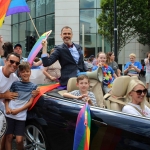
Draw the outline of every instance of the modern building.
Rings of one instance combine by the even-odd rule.
[[[5,41],[11,41],[11,16],[9,16],[5,18],[4,23],[0,29],[0,35],[2,35],[3,36]]]
[[[22,44],[23,48],[23,55],[26,56],[28,55],[29,51],[26,51],[26,36],[35,36],[38,40],[38,36],[32,22],[33,21],[37,30],[39,35],[41,35],[47,31],[52,30],[52,34],[48,37],[48,48],[49,50],[55,46],[53,45],[61,44],[62,40],[60,36],[61,28],[66,25],[71,27],[73,30],[73,42],[80,44],[84,50],[84,56],[88,58],[91,54],[96,55],[100,51],[106,52],[110,51],[110,45],[103,39],[101,35],[98,34],[98,27],[96,19],[101,12],[100,4],[100,0],[27,0],[27,3],[30,8],[30,13],[23,13],[12,15],[11,24],[11,33],[10,30],[10,24],[6,25],[6,21],[2,27],[6,28],[7,32],[0,30],[0,34],[4,35],[4,39],[11,40],[14,44],[18,43]],[[123,49],[119,55],[119,64],[124,64],[124,62],[128,61],[128,55],[132,52],[137,55],[137,60],[141,61],[145,57],[145,53],[148,51],[148,47],[140,44],[134,39]],[[7,21],[10,23],[10,19]],[[31,20],[29,15],[31,15]],[[6,34],[6,39],[5,37]],[[11,35],[11,39],[10,38]]]

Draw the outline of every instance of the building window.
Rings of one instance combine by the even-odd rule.
[[[82,25],[84,25],[84,40],[85,38],[84,44],[85,48],[84,49],[84,53],[85,57],[89,57],[90,55],[94,55],[96,56],[98,52],[102,51],[102,40],[103,40],[100,34],[98,34],[98,25],[96,21],[96,19],[101,12],[100,5],[100,0],[80,0],[80,42],[81,46],[83,44],[82,39]],[[110,46],[104,39],[104,51],[110,51]]]
[[[51,30],[53,31],[51,35],[49,36],[48,41],[48,48],[50,49],[54,47],[55,38],[55,28],[54,23],[55,25],[54,12],[55,0],[26,0],[28,5],[30,9],[30,14],[35,25],[40,36],[47,31]],[[26,52],[26,37],[29,36],[35,36],[37,40],[38,38],[38,36],[34,27],[28,14],[27,12],[23,13],[12,15],[12,40],[13,44],[19,43],[22,44],[23,50],[23,56],[28,56],[29,52]]]

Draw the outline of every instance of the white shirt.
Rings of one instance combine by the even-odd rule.
[[[128,103],[131,104],[129,105],[124,106],[122,110],[122,112],[123,112],[135,115],[142,116],[135,108],[133,108],[136,107],[140,112],[141,110],[141,114],[142,112],[146,117],[150,117],[150,108],[148,108],[145,104],[144,109],[143,111],[140,106],[141,105],[132,104],[134,103]],[[130,105],[131,105],[133,105],[131,106]],[[133,107],[132,106],[134,106],[134,107]]]
[[[9,77],[10,78],[5,77],[2,71],[2,66],[0,66],[0,93],[3,93],[10,89],[10,87],[14,81],[19,81],[19,80],[15,73],[11,73]],[[0,109],[3,110],[4,110],[4,106],[3,101],[5,99],[0,99]]]

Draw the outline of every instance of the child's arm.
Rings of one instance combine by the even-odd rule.
[[[82,99],[82,96],[76,96],[69,93],[65,93],[64,92],[63,97],[76,99]]]
[[[9,107],[9,101],[11,100],[5,99],[4,104],[5,104],[6,114],[11,114],[11,109]]]
[[[18,114],[19,112],[23,112],[22,111],[27,109],[32,105],[33,101],[34,98],[32,96],[30,99],[23,107],[16,109],[11,110],[11,114],[14,115]]]
[[[113,77],[116,78],[117,78],[117,76],[114,72]]]

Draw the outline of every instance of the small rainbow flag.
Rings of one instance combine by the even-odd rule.
[[[11,0],[11,2],[8,8],[6,15],[7,16],[18,13],[25,12],[30,12],[30,10],[25,0]]]
[[[73,150],[89,150],[90,139],[90,135],[91,121],[90,107],[87,102],[80,111],[78,115],[78,118],[77,119],[75,132],[74,141]]]

